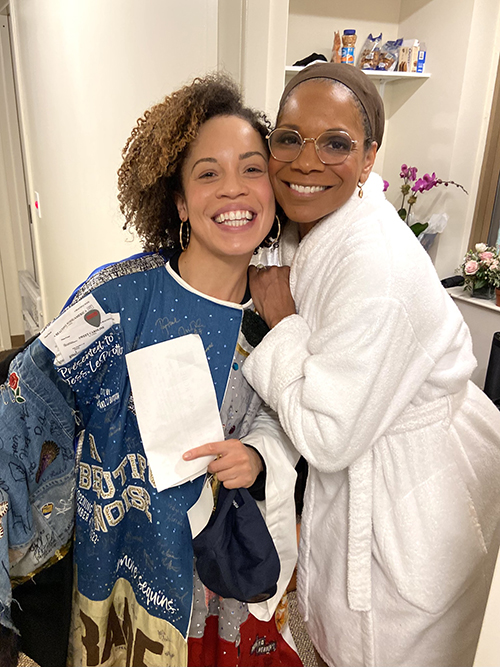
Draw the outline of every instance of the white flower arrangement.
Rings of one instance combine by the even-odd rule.
[[[493,286],[500,289],[500,256],[498,248],[494,246],[488,246],[483,243],[477,243],[474,248],[468,251],[465,256],[459,269],[464,278],[466,289],[480,289],[486,286]]]

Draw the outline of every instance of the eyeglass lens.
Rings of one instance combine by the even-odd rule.
[[[320,135],[315,141],[316,149],[320,160],[326,164],[338,164],[344,161],[352,149],[353,142],[347,133],[340,131],[327,131]],[[291,162],[296,159],[299,155],[305,142],[300,134],[296,130],[276,129],[269,135],[269,147],[274,158],[280,161]]]

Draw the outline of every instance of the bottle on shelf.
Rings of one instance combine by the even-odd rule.
[[[341,62],[347,64],[354,65],[354,53],[357,36],[356,35],[356,31],[352,29],[348,29],[343,31],[342,39]]]

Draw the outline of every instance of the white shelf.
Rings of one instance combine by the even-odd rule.
[[[401,72],[395,71],[387,72],[379,70],[362,70],[367,76],[386,81],[394,81],[408,79],[417,79],[421,78],[425,79],[430,77],[431,73]],[[294,74],[304,69],[302,66],[286,66],[284,71],[288,74]],[[314,62],[326,62],[320,60]]]
[[[380,86],[380,92],[382,98],[386,83],[405,80],[424,79],[428,79],[431,75],[430,73],[402,72],[394,71],[388,72],[376,70],[363,70],[364,73],[371,78],[375,79]],[[286,77],[301,71],[305,67],[299,66],[285,66],[285,75]],[[314,62],[326,62],[320,60]]]
[[[417,79],[427,79],[432,75],[429,73],[403,72],[392,71],[394,72],[388,72],[373,70],[363,70],[364,73],[370,77],[378,79],[382,82],[396,81],[400,80]]]

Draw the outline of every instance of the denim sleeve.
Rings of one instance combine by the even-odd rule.
[[[8,380],[0,386],[0,624],[13,628],[10,614],[11,594],[11,582],[21,581],[43,567],[69,540],[73,529],[74,515],[74,490],[75,468],[73,443],[75,434],[74,403],[71,391],[58,377],[53,366],[51,353],[37,340],[11,362]]]

